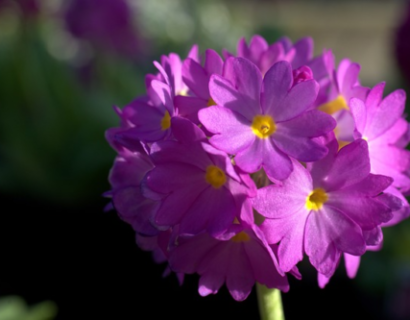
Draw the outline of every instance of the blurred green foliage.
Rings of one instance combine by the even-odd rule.
[[[5,297],[0,297],[0,320],[51,320],[55,318],[57,314],[58,309],[55,303],[51,301],[46,301],[36,304],[32,306],[28,306],[24,300],[18,296],[9,296]]]

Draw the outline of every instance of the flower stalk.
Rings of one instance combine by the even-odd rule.
[[[257,283],[256,286],[257,290],[258,304],[260,316],[260,320],[285,320],[280,290],[274,288],[270,289],[263,285]]]

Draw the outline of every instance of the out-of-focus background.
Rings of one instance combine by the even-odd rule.
[[[245,302],[235,302],[224,287],[217,295],[201,298],[197,292],[197,275],[188,276],[180,287],[175,276],[161,277],[165,266],[154,264],[150,254],[136,248],[133,229],[118,218],[114,211],[103,212],[108,200],[101,195],[110,188],[107,177],[115,155],[104,139],[104,130],[118,125],[118,118],[113,110],[114,105],[122,107],[144,91],[144,74],[156,72],[152,62],[164,54],[176,51],[183,59],[194,42],[198,44],[201,52],[210,47],[221,53],[223,48],[235,53],[238,38],[261,34],[271,43],[285,35],[295,41],[302,36],[311,36],[315,43],[315,55],[332,48],[338,62],[346,57],[361,64],[360,82],[369,87],[386,80],[386,94],[398,88],[408,89],[410,81],[410,19],[410,4],[406,1],[325,1],[279,0],[273,1],[165,0],[0,0],[0,320],[90,319],[160,319],[165,317],[183,319],[254,319],[258,317],[255,291]],[[356,279],[350,281],[341,266],[325,290],[317,288],[315,271],[304,261],[300,267],[304,277],[302,281],[290,279],[291,291],[283,295],[286,319],[348,317],[354,319],[410,319],[410,220],[385,230],[384,248],[379,252],[366,252]]]

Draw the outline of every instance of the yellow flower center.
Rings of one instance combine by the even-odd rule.
[[[253,119],[252,123],[251,128],[254,134],[258,137],[262,139],[267,138],[276,131],[276,125],[272,117],[271,117],[267,115],[256,115]]]
[[[171,119],[170,115],[168,111],[165,111],[164,117],[162,118],[161,123],[161,128],[162,130],[166,130],[170,128],[171,124]]]
[[[216,189],[220,188],[222,186],[226,183],[226,176],[224,172],[218,167],[213,165],[211,165],[207,167],[205,177],[206,182]]]
[[[319,110],[324,112],[330,115],[333,114],[338,111],[344,109],[349,110],[349,108],[345,99],[342,95],[340,95],[335,99],[318,107]]]
[[[232,241],[237,242],[246,242],[250,240],[250,238],[248,234],[246,232],[242,231],[241,232],[237,234],[233,237],[231,239]]]
[[[209,107],[217,104],[216,103],[212,98],[211,98],[209,98],[207,105]]]
[[[306,200],[306,207],[309,211],[312,210],[317,211],[319,210],[324,206],[322,205],[328,201],[328,196],[323,188],[316,188],[309,194]]]

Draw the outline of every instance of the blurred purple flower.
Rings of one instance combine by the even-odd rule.
[[[71,0],[65,10],[64,17],[67,29],[74,37],[88,41],[97,48],[115,52],[124,55],[132,56],[138,52],[139,48],[139,41],[136,30],[134,29],[132,21],[132,12],[125,0]]]
[[[14,1],[8,0],[0,0],[0,10],[9,5],[17,5],[22,14],[22,18],[31,18],[36,17],[40,10],[40,6],[37,0],[18,0]]]

